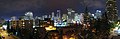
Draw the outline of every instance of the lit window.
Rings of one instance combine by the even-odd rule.
[[[35,31],[34,33],[36,33]]]
[[[25,26],[24,24],[23,26]]]
[[[37,30],[36,28],[35,30]]]
[[[109,5],[112,6],[112,4]]]
[[[29,21],[29,23],[30,23],[30,22]]]
[[[24,21],[23,24],[25,24]]]

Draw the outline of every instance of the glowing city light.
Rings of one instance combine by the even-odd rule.
[[[56,28],[52,26],[48,26],[50,27],[45,27],[46,30],[56,30]]]

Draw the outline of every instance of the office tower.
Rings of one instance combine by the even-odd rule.
[[[25,20],[25,16],[21,16],[20,15],[19,20]]]
[[[114,21],[118,19],[118,12],[116,2],[116,0],[107,0],[106,5],[106,9],[107,19],[111,21]]]
[[[18,35],[22,37],[20,38],[26,39],[30,39],[32,35],[33,25],[33,20],[18,20],[18,26],[16,27],[20,27],[18,29]]]
[[[25,15],[25,20],[33,20],[33,13],[31,12],[26,12]]]
[[[57,10],[58,17],[58,21],[61,21],[61,11],[59,10]]]
[[[57,22],[58,20],[58,24],[61,24],[62,21],[60,20],[62,19],[61,16],[61,11],[59,10],[57,10],[58,17]]]
[[[11,20],[16,20],[16,18],[17,17],[13,16],[12,15]]]
[[[97,19],[100,19],[102,14],[100,10],[96,10],[95,17],[96,15]]]
[[[44,20],[45,16],[42,16],[42,20]]]
[[[61,18],[61,12],[62,11],[58,10],[57,9],[58,17]]]
[[[51,16],[52,14],[51,20],[54,20],[55,15],[53,11],[52,13]]]
[[[54,12],[52,12],[52,19],[55,15]]]
[[[81,13],[79,17],[80,18],[80,22],[83,23],[84,21],[84,13]]]
[[[16,30],[18,26],[18,21],[16,20],[12,20],[10,21],[10,25],[11,31],[12,31],[15,36],[17,31],[18,30]]]
[[[51,15],[48,15],[48,18],[51,18]]]
[[[35,26],[33,28],[40,25],[40,22],[38,22],[42,19],[40,17],[36,16],[34,22],[35,22]]]
[[[48,18],[48,16],[46,15],[44,15],[44,18]]]
[[[74,15],[75,11],[70,8],[66,9],[68,10],[68,20],[67,21],[68,23],[72,23],[73,18],[74,20]]]
[[[42,20],[42,17],[40,17],[36,16],[35,19],[39,19]]]
[[[62,17],[63,22],[64,21],[68,19],[68,18],[67,14],[63,14]]]
[[[74,21],[76,22],[80,19],[77,18],[79,18],[78,13],[75,13],[74,17]]]
[[[11,19],[10,23],[11,31],[12,31],[15,36],[16,34],[17,29],[16,31],[17,28],[17,21],[15,16],[12,16]]]
[[[57,19],[59,16],[57,12],[56,15]]]

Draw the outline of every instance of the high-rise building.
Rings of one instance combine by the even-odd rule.
[[[95,16],[98,18],[102,18],[101,17],[102,14],[100,10],[96,10]]]
[[[61,12],[62,11],[58,10],[57,9],[58,17],[61,18]]]
[[[12,15],[11,20],[16,20],[16,18],[17,17],[13,16]]]
[[[52,14],[51,20],[54,20],[55,15],[53,11]]]
[[[18,27],[17,25],[18,29],[18,35],[22,37],[20,38],[26,39],[30,39],[32,34],[33,26],[33,20],[18,20]]]
[[[42,20],[44,20],[45,16],[42,16]]]
[[[48,16],[46,15],[43,16],[46,18],[48,18]]]
[[[83,17],[84,13],[81,13],[79,17],[80,19],[81,24],[83,21],[84,23],[84,15]]]
[[[68,10],[68,20],[67,21],[68,23],[72,23],[73,18],[74,20],[74,15],[75,11],[70,8],[66,9]]]
[[[61,24],[62,20],[60,19],[62,19],[61,15],[61,11],[59,10],[57,10],[58,17],[57,15],[58,19],[57,18],[58,24]]]
[[[25,16],[21,16],[20,15],[19,20],[25,20]]]
[[[26,12],[25,15],[25,20],[33,20],[33,13],[31,12]]]
[[[111,21],[114,21],[118,19],[118,12],[116,2],[116,0],[107,0],[106,5],[106,11],[107,19]]]
[[[74,17],[74,21],[78,21],[79,19],[78,13],[73,14],[76,15]]]
[[[16,31],[18,24],[17,26],[17,21],[15,16],[12,16],[11,18],[10,25],[11,30],[15,36],[16,34],[16,33],[17,29]]]
[[[48,18],[51,18],[51,15],[49,15]]]
[[[67,20],[68,17],[67,14],[63,14],[62,17],[63,22],[64,21]]]
[[[52,12],[52,19],[55,15],[54,12]]]
[[[35,21],[35,27],[39,26],[40,24],[41,17],[37,17],[36,15],[35,19],[34,23]]]
[[[10,28],[14,35],[16,35],[16,31],[18,30],[16,30],[18,26],[18,21],[16,20],[11,20],[10,23]]]
[[[36,16],[35,19],[39,19],[42,20],[42,17],[40,17]]]

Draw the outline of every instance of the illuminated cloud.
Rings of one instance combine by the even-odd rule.
[[[98,0],[83,0],[80,2],[82,5],[83,6],[92,7],[97,8],[101,8],[105,7],[105,5],[102,1]]]
[[[50,10],[55,10],[60,8],[60,9],[64,9],[64,10],[62,10],[63,12],[64,14],[65,12],[65,9],[66,9],[70,7],[71,8],[73,8],[79,11],[82,11],[84,8],[85,7],[83,1],[84,1],[87,6],[88,4],[88,7],[92,9],[90,9],[92,13],[93,11],[94,13],[95,9],[102,9],[102,12],[104,8],[105,10],[105,2],[107,1],[103,0],[0,0],[0,16],[4,16],[2,15],[6,16],[6,14],[13,15],[13,14],[16,15],[21,14],[25,14],[23,13],[27,11],[25,10],[28,10],[35,11],[37,15],[41,15],[43,13],[47,14],[48,12],[51,13]],[[116,2],[120,3],[120,0],[119,0]],[[120,10],[119,6],[120,8],[120,6],[118,3],[118,7]]]
[[[9,1],[4,1],[0,2],[0,6],[2,6],[0,8],[4,9],[5,12],[5,10],[8,11],[12,11],[21,10],[32,9],[37,8],[41,8],[42,4],[44,3],[43,0],[13,0]]]

